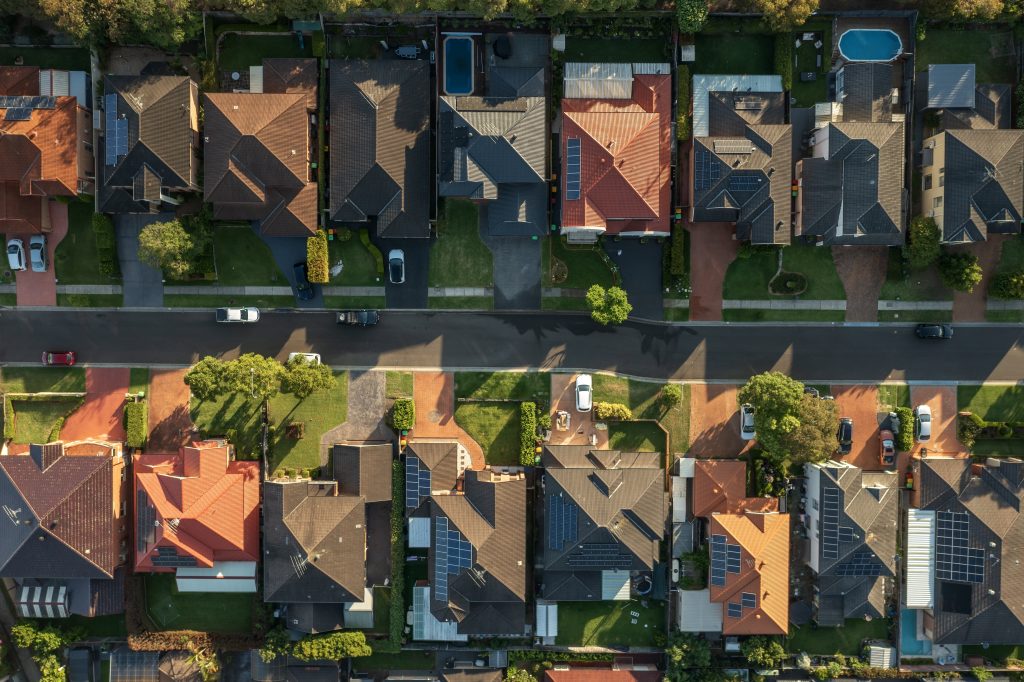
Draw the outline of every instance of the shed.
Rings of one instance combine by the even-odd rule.
[[[236,593],[253,593],[257,592],[256,581],[256,563],[249,561],[228,561],[222,562],[216,561],[211,568],[197,567],[179,567],[176,571],[176,582],[178,590],[182,592],[213,592]]]
[[[550,639],[550,643],[553,644],[558,633],[558,604],[549,602],[538,601],[536,605],[536,630],[537,636],[543,639]]]
[[[869,645],[869,665],[874,668],[894,668],[896,661],[896,651],[894,647],[889,646]]]

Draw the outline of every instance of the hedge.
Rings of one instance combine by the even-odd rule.
[[[600,420],[609,420],[628,421],[633,419],[633,415],[630,409],[625,405],[617,403],[595,402],[594,407],[595,417]]]
[[[144,446],[147,437],[148,429],[148,409],[146,401],[127,403],[125,407],[126,433],[126,443],[129,447],[140,448]]]
[[[4,416],[3,437],[5,441],[13,440],[15,433],[15,414],[12,401],[8,397],[3,397],[4,405]]]
[[[677,105],[676,136],[678,141],[682,142],[690,139],[691,135],[690,106],[690,99],[691,95],[690,88],[691,85],[689,67],[682,65],[677,68]]]
[[[321,31],[314,31],[312,34],[311,45],[311,49],[313,57],[324,58],[326,55],[326,43],[324,33]]]
[[[792,56],[793,42],[790,32],[776,34],[775,38],[774,57],[774,70],[782,79],[782,86],[785,91],[790,91],[792,86],[793,66],[793,54]]]
[[[119,268],[117,255],[116,238],[112,221],[104,214],[94,213],[92,217],[92,226],[97,252],[98,270],[101,275],[113,277],[119,273]]]
[[[65,422],[66,417],[62,416],[57,418],[52,427],[47,439],[47,443],[53,443],[60,440],[60,433]]]
[[[408,398],[400,398],[395,401],[391,411],[391,423],[394,428],[399,431],[412,429],[415,423],[415,404],[413,400]]]
[[[989,297],[1008,299],[1019,299],[1024,298],[1024,270],[1015,270],[1017,271],[1006,272],[998,274],[994,277],[989,287]]]
[[[188,641],[197,647],[225,651],[246,651],[259,648],[262,644],[261,637],[251,634],[226,634],[189,630],[178,630],[174,631],[146,632],[136,634],[128,634],[127,641],[129,648],[133,651],[177,651],[182,649],[183,642]]]
[[[369,233],[367,229],[360,229],[360,240],[374,259],[378,277],[383,277],[385,272],[384,267],[384,258],[379,248],[370,241]]]
[[[677,224],[672,229],[671,246],[670,250],[671,254],[670,274],[674,276],[681,277],[686,275],[685,254],[685,249],[686,231],[682,224]]]
[[[969,449],[973,447],[976,440],[1004,440],[1024,438],[1024,422],[987,421],[972,413],[958,415],[958,438],[963,445]]]
[[[527,401],[521,403],[520,409],[521,444],[520,459],[520,463],[525,466],[531,466],[535,464],[537,436],[537,418],[536,414],[537,408],[535,403]]]
[[[914,429],[914,418],[912,410],[906,407],[897,407],[895,410],[900,423],[900,431],[895,437],[897,449],[903,452],[908,452],[913,449],[914,441],[913,431]]]
[[[327,236],[323,230],[318,230],[315,236],[307,238],[307,277],[310,282],[323,284],[329,282],[329,262]]]

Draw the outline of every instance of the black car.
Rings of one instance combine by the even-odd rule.
[[[918,338],[930,340],[940,340],[951,339],[953,335],[953,327],[949,324],[917,324],[915,331]]]
[[[366,327],[376,325],[380,320],[380,315],[378,311],[374,310],[351,310],[349,311],[342,311],[337,314],[337,323],[346,325]]]
[[[308,301],[314,298],[315,294],[313,287],[308,279],[308,271],[306,262],[301,262],[293,264],[293,270],[295,281],[296,295],[299,300]]]
[[[837,438],[839,443],[838,454],[845,455],[850,453],[852,449],[853,419],[845,417],[840,420],[837,432]]]

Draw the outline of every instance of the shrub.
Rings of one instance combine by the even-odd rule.
[[[312,34],[311,45],[311,49],[313,57],[324,58],[326,55],[326,43],[324,33],[321,31],[314,31]]]
[[[125,409],[126,431],[126,443],[129,447],[140,448],[144,446],[147,437],[148,429],[148,411],[146,401],[140,402],[131,402],[126,404]]]
[[[944,253],[939,260],[939,270],[941,279],[944,285],[955,291],[970,293],[982,278],[982,271],[978,257],[972,254],[960,252],[961,253]]]
[[[366,641],[364,632],[359,631],[353,632],[333,632],[326,634],[305,636],[294,645],[292,655],[300,661],[337,660],[342,658],[368,656],[372,654],[372,650]]]
[[[546,431],[551,429],[552,423],[550,410],[544,409],[539,405],[537,407],[537,421],[539,429]]]
[[[965,448],[969,450],[974,447],[978,434],[982,431],[982,426],[976,418],[971,419],[975,415],[963,415],[958,418],[957,433],[958,439]]]
[[[672,234],[670,250],[671,254],[671,260],[670,271],[671,275],[678,277],[683,277],[687,274],[686,269],[686,231],[681,224],[677,224],[672,230]]]
[[[360,240],[374,259],[378,277],[383,277],[385,272],[383,255],[377,246],[370,241],[369,233],[367,229],[360,229]]]
[[[913,448],[913,437],[914,419],[912,409],[905,407],[897,407],[895,410],[900,423],[900,431],[895,437],[897,450],[904,452],[910,452]]]
[[[408,398],[400,398],[395,401],[391,411],[391,424],[396,430],[400,431],[412,429],[415,423],[415,404],[413,400]]]
[[[404,464],[397,459],[393,463],[392,483],[393,487],[391,518],[391,579],[392,598],[390,608],[389,629],[390,645],[399,648],[403,640],[405,620],[404,587],[405,546],[404,531],[404,510],[405,473]]]
[[[708,17],[708,4],[707,0],[676,0],[676,4],[677,18],[680,32],[685,33],[698,33],[702,28]]]
[[[675,407],[681,404],[682,400],[682,387],[678,384],[671,383],[663,386],[660,393],[660,400],[666,407],[671,408]]]
[[[3,437],[5,441],[9,441],[13,439],[15,435],[15,413],[12,400],[3,396],[4,405],[3,426]]]
[[[1017,271],[1001,273],[996,275],[993,279],[989,289],[989,295],[995,298],[1014,299],[1020,299],[1024,298],[1024,270],[1017,270]]]
[[[781,77],[783,90],[790,91],[792,86],[793,58],[792,52],[793,46],[792,35],[788,32],[784,33],[780,33],[775,36],[774,57],[774,67],[775,73]]]
[[[328,245],[326,232],[319,229],[315,235],[307,238],[307,275],[310,282],[323,284],[329,281]]]
[[[690,139],[691,133],[690,110],[691,85],[689,68],[684,65],[680,65],[677,71],[677,103],[676,136],[678,141],[682,142]]]
[[[537,413],[536,403],[527,401],[520,404],[521,449],[520,456],[520,463],[525,466],[532,466],[535,462],[536,451]]]
[[[904,254],[911,268],[919,270],[927,268],[940,257],[940,244],[941,234],[936,222],[932,217],[917,217],[912,220],[908,232],[908,243],[904,250]]]
[[[593,320],[603,325],[614,324],[620,324],[626,320],[633,308],[629,303],[627,294],[623,289],[614,286],[606,290],[602,285],[594,284],[588,289],[585,299]],[[599,253],[604,254],[603,249]]]
[[[60,433],[66,418],[62,416],[55,421],[48,436],[47,441],[51,443],[60,440]]]
[[[594,413],[596,418],[600,420],[605,420],[628,421],[633,419],[633,415],[630,409],[626,405],[618,403],[594,402]]]
[[[94,213],[92,217],[92,226],[97,252],[98,270],[101,275],[113,277],[119,273],[119,268],[117,256],[116,238],[112,221],[104,214]]]

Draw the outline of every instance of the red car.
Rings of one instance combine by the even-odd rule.
[[[42,353],[42,363],[45,365],[54,365],[73,366],[76,361],[76,354],[72,351],[51,351]]]
[[[880,447],[880,452],[879,461],[884,466],[894,466],[896,454],[894,443],[894,435],[892,431],[886,429],[880,431],[879,435]]]

